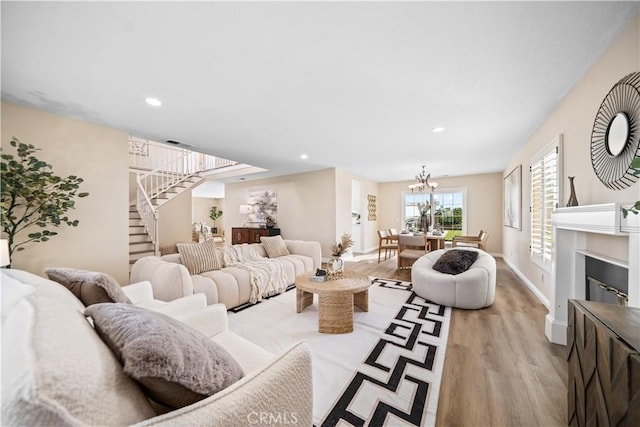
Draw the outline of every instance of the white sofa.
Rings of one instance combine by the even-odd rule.
[[[2,269],[2,411],[1,426],[61,426],[186,425],[246,426],[263,413],[274,415],[269,419],[290,423],[293,418],[300,425],[312,425],[312,382],[311,357],[306,343],[300,343],[278,357],[229,331],[225,307],[221,304],[205,307],[203,295],[168,304],[155,300],[147,283],[122,288],[132,301],[139,305],[147,304],[198,329],[227,350],[243,369],[244,377],[224,390],[188,406],[161,414],[157,407],[148,400],[136,382],[124,373],[122,366],[85,317],[83,304],[62,285],[24,271]]]
[[[148,281],[152,284],[154,294],[159,300],[169,301],[196,293],[202,293],[206,294],[208,305],[222,303],[229,309],[249,302],[251,293],[249,271],[235,266],[226,266],[218,270],[210,271],[195,275],[190,275],[186,267],[181,262],[180,254],[171,254],[160,257],[145,257],[138,260],[132,267],[130,280],[133,282]],[[314,271],[321,266],[322,258],[320,242],[293,240],[284,240],[290,255],[281,256],[273,259],[285,265],[288,284],[294,284],[296,275]],[[268,259],[264,247],[261,243],[249,244],[256,249],[258,254]]]
[[[483,250],[467,247],[463,248],[459,247],[455,250],[465,250],[478,252],[478,257],[468,270],[457,275],[445,274],[433,269],[433,266],[443,253],[451,249],[438,250],[430,252],[420,258],[413,264],[411,275],[414,293],[435,303],[452,307],[467,309],[477,309],[491,306],[495,299],[496,275],[496,263],[494,258]]]

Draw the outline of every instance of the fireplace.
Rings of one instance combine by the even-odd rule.
[[[640,243],[640,215],[629,215],[623,219],[621,214],[620,203],[558,208],[552,215],[554,242],[554,250],[552,256],[552,279],[549,312],[545,320],[545,333],[550,342],[566,345],[566,333],[568,314],[568,299],[587,299],[586,268],[588,257],[622,267],[623,275],[626,270],[627,292],[622,289],[616,290],[628,295],[628,307],[640,307]],[[604,254],[587,249],[587,236],[591,233],[609,236],[613,239],[622,239],[628,248],[627,257],[628,261],[612,258]],[[620,279],[601,279],[596,276],[595,280],[603,283],[605,287],[618,287]]]
[[[589,301],[593,301],[614,304],[624,306],[628,306],[628,269],[619,264],[616,264],[590,256],[585,256],[585,299]]]

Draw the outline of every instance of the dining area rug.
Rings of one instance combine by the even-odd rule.
[[[391,279],[373,278],[369,292],[369,312],[354,308],[354,332],[345,334],[323,334],[318,332],[317,294],[313,296],[315,303],[296,314],[296,293],[294,289],[237,312],[228,311],[230,330],[275,354],[280,354],[299,341],[307,341],[312,354],[314,403],[313,416],[315,426],[435,426],[437,406],[452,309],[425,300],[413,293],[411,283]]]

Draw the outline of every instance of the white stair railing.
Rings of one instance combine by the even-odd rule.
[[[153,201],[171,189],[195,175],[205,171],[236,165],[236,162],[178,147],[174,147],[130,136],[129,142],[130,168],[136,169],[137,193],[136,206],[148,233],[153,242],[155,255],[159,255],[158,223],[159,214]]]
[[[160,255],[159,245],[158,224],[159,216],[156,207],[154,207],[151,201],[141,185],[139,174],[137,180],[137,200],[136,207],[147,232],[152,241],[155,256]]]

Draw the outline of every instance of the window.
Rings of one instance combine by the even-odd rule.
[[[551,267],[551,259],[553,247],[553,232],[551,220],[551,215],[558,206],[560,194],[561,136],[560,134],[545,148],[532,158],[530,166],[531,203],[530,208],[531,231],[530,238],[530,256],[533,261],[548,271]]]
[[[463,230],[464,193],[461,191],[457,191],[455,192],[437,192],[434,196],[436,209],[435,212],[435,223],[437,227],[441,227],[447,230]]]
[[[447,230],[461,230],[463,235],[466,228],[466,213],[465,209],[466,199],[466,189],[461,188],[457,189],[445,189],[437,190],[433,193],[434,213],[435,226]],[[420,221],[420,207],[430,203],[432,195],[428,192],[403,192],[402,197],[402,208],[404,228],[409,231],[416,231],[424,226]]]

